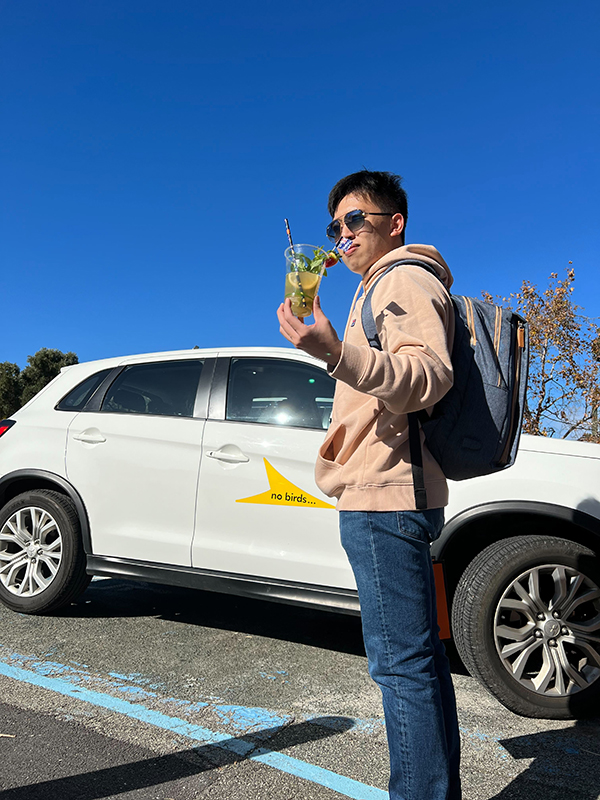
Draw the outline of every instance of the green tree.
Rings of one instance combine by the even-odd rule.
[[[17,410],[21,407],[21,393],[20,368],[16,364],[9,362],[0,363],[0,419],[4,419],[9,417]]]
[[[22,371],[20,375],[21,387],[21,405],[25,404],[33,397],[57,375],[63,367],[78,363],[78,356],[72,352],[65,353],[55,349],[42,348],[32,356],[28,356],[28,365]]]
[[[600,351],[600,328],[594,321],[583,315],[581,307],[573,303],[572,295],[575,273],[571,266],[562,281],[555,272],[550,275],[548,287],[542,291],[525,279],[519,291],[498,302],[519,312],[529,323],[530,357],[528,385],[523,427],[524,432],[536,435],[583,439],[600,442],[597,418],[598,412],[600,365],[598,358]],[[484,299],[492,303],[491,294],[483,292]]]

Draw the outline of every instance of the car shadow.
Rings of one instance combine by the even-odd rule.
[[[93,581],[78,600],[60,612],[61,616],[84,618],[109,618],[149,616],[180,624],[226,630],[298,643],[358,655],[365,656],[359,617],[323,610],[180,587],[175,587],[137,581],[107,578]]]
[[[360,617],[324,610],[198,590],[119,579],[108,578],[93,581],[81,597],[61,612],[61,616],[80,618],[107,618],[151,616],[180,624],[232,631],[297,643],[353,655],[365,656]],[[467,674],[452,643],[448,642],[447,649],[452,671],[457,674]]]

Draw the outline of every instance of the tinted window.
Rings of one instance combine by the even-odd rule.
[[[325,371],[300,362],[274,359],[232,359],[228,386],[226,419],[230,420],[312,428],[327,428],[330,420],[335,382]]]
[[[96,373],[83,381],[65,396],[56,407],[58,410],[82,410],[97,388],[113,369],[109,368]]]
[[[131,366],[124,369],[110,387],[104,399],[101,412],[145,414],[192,417],[193,413],[198,383],[202,367],[202,361],[175,361]]]

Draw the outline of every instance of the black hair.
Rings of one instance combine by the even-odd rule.
[[[403,244],[408,215],[408,201],[406,192],[402,186],[402,177],[389,172],[375,171],[364,169],[347,176],[338,181],[330,192],[328,200],[328,207],[329,215],[333,218],[336,209],[344,197],[351,194],[360,195],[377,202],[382,211],[402,214],[404,221],[404,229],[402,233],[402,242]]]

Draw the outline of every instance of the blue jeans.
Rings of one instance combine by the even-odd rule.
[[[364,641],[371,677],[381,688],[390,756],[389,800],[458,800],[461,796],[459,769],[460,746],[455,697],[448,663],[438,630],[434,579],[429,545],[440,533],[444,521],[443,508],[424,511],[370,512],[349,511],[340,512],[341,539],[355,575],[360,599]]]

